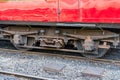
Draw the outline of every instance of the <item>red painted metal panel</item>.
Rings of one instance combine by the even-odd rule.
[[[107,23],[120,23],[120,0],[81,0],[80,3],[80,10],[81,20],[80,18],[81,22],[92,22]]]
[[[56,21],[63,22],[85,22],[90,23],[88,22],[106,23],[120,23],[120,1],[118,0],[2,0],[0,3],[0,20],[4,20],[21,21],[32,21],[49,22],[58,22]]]
[[[60,13],[61,11],[60,16],[60,21],[63,22],[78,22],[79,20],[79,13],[78,0],[59,0],[60,2]]]
[[[52,1],[48,0],[49,1],[45,0],[2,0],[2,2],[0,2],[0,20],[10,20],[17,21],[15,20],[20,21],[42,21],[46,22],[51,21],[57,21],[57,1],[55,0],[50,0]]]

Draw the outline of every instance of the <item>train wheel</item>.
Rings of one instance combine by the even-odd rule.
[[[98,58],[102,57],[106,54],[109,49],[103,48],[99,48],[97,52],[97,54],[94,52],[86,52],[82,53],[83,56],[87,58]]]
[[[109,49],[107,48],[98,48],[98,50],[92,51],[84,51],[84,48],[83,47],[81,42],[79,41],[77,41],[77,50],[83,51],[85,52],[81,53],[82,55],[83,56],[87,58],[98,58],[102,57],[106,54]]]
[[[22,45],[17,45],[13,43],[12,43],[17,50],[26,51],[33,50],[31,49],[27,48],[20,46]]]

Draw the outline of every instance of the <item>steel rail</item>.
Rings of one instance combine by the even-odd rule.
[[[18,77],[31,78],[37,80],[58,80],[56,79],[47,78],[36,76],[30,75],[18,73],[6,71],[0,70],[0,74],[11,75],[18,76]]]
[[[68,55],[56,54],[52,53],[40,52],[26,51],[18,50],[6,49],[0,48],[0,51],[15,52],[19,53],[17,52],[21,53],[26,54],[37,54],[47,56],[52,56],[57,57],[55,56],[60,57],[64,59],[73,59],[77,60],[75,59],[80,60],[89,61],[97,63],[103,63],[107,64],[112,63],[112,64],[120,66],[120,61],[118,60],[102,59],[94,58],[87,58],[80,56]]]

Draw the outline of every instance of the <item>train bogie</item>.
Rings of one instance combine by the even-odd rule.
[[[1,26],[0,33],[1,31],[0,38],[9,39],[16,47],[17,48],[39,49],[43,48],[48,49],[52,49],[66,51],[70,51],[82,53],[82,55],[86,57],[90,57],[94,58],[101,57],[111,48],[115,48],[118,47],[119,43],[119,31],[113,31],[112,33],[112,29],[120,29],[120,1],[118,0],[29,0],[31,1],[23,0],[4,0],[0,1],[0,22]]]
[[[15,26],[6,28],[3,31],[1,28],[1,35],[5,36],[3,37],[5,38],[9,38],[11,41],[16,47],[17,48],[26,48],[31,49],[33,48],[38,49],[42,48],[51,49],[61,50],[65,51],[68,50],[77,52],[82,53],[83,56],[88,57],[96,58],[97,57],[101,57],[106,54],[106,53],[109,49],[114,47],[115,49],[119,44],[119,35],[115,33],[109,31],[97,29],[93,29],[73,28],[66,28],[52,27],[42,28],[36,27],[38,28],[31,27],[31,29],[30,30],[28,25],[25,29],[25,26],[23,31],[15,31]],[[22,28],[19,28],[18,26],[18,28],[22,30]]]

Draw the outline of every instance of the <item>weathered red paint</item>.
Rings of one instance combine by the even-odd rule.
[[[56,7],[57,9],[57,4],[56,0],[55,2],[52,2],[44,0],[28,0],[30,1],[26,0],[27,1],[23,0],[19,1],[21,0],[14,1],[10,0],[9,1],[0,3],[0,20],[13,20],[17,21],[15,20],[20,21],[44,21],[44,22],[48,21],[52,22],[53,21],[57,21],[57,12]]]
[[[81,10],[80,8],[82,17],[81,18],[82,22],[99,22],[106,23],[104,22],[109,23],[120,23],[120,0],[81,0],[80,4],[81,2]]]
[[[88,22],[106,23],[120,23],[120,1],[118,0],[2,0],[0,3],[0,20],[4,20],[21,21],[32,21],[49,22],[85,22],[90,23]]]
[[[60,17],[60,21],[63,22],[79,22],[79,13],[78,0],[60,0],[60,4],[59,2],[60,6],[60,13],[61,11]]]

